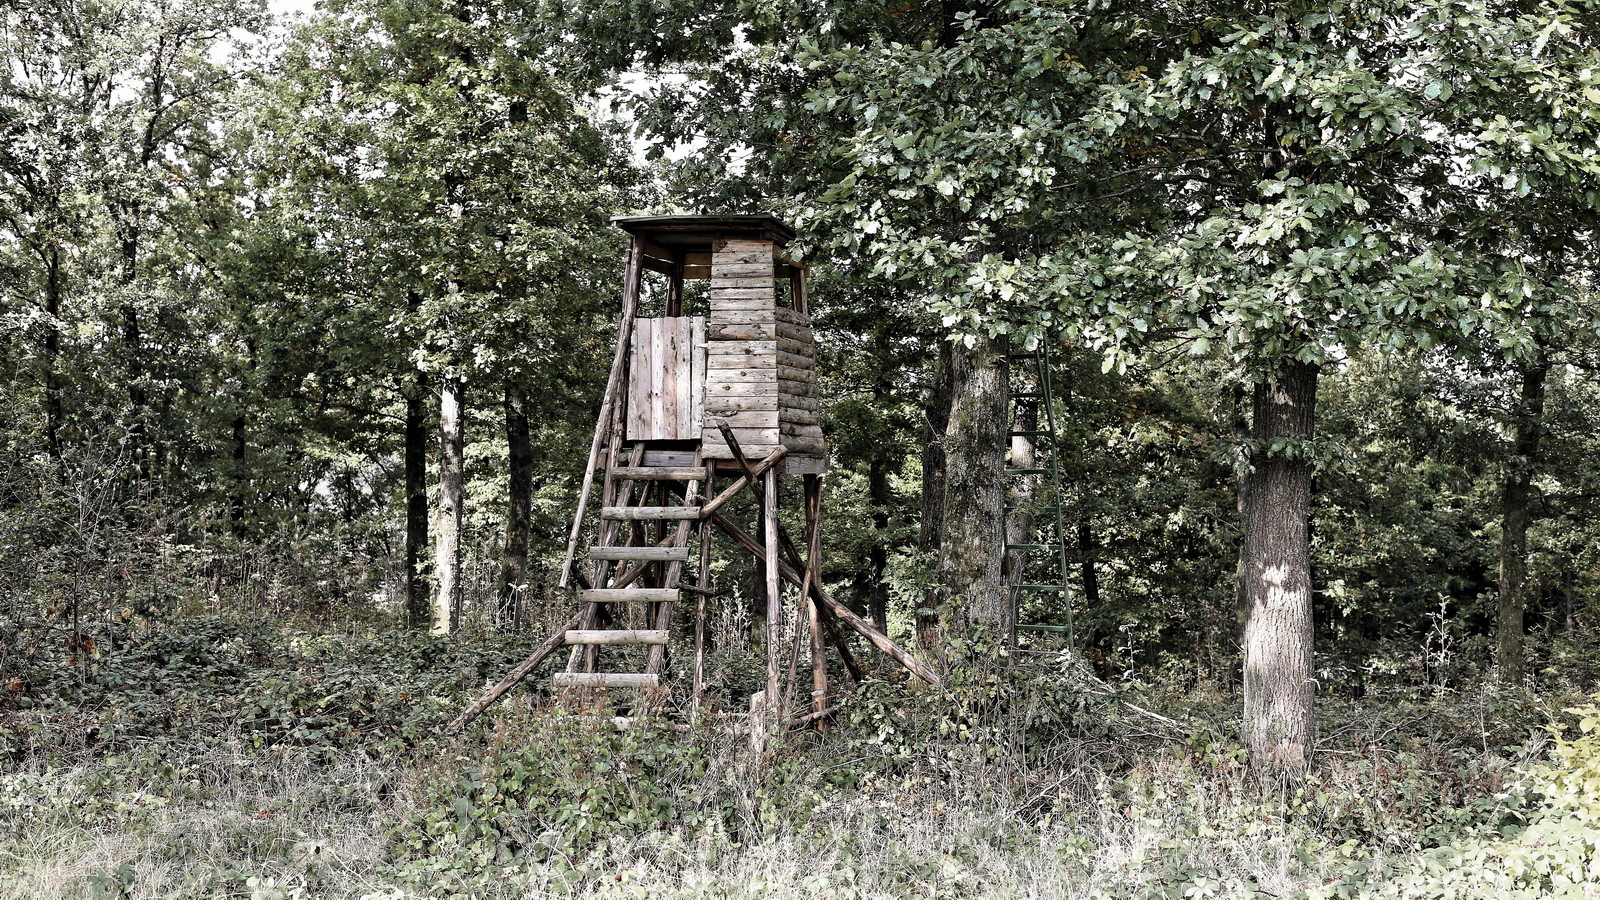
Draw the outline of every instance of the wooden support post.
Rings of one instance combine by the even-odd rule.
[[[765,543],[766,628],[767,662],[767,684],[766,697],[769,707],[777,707],[780,696],[782,621],[782,600],[778,553],[778,472],[770,469],[764,476],[763,507],[763,535]],[[740,454],[740,461],[749,472],[748,464]]]
[[[691,698],[691,722],[697,722],[704,697],[704,674],[705,644],[711,547],[710,522],[702,517],[699,527],[699,565],[696,585],[701,589],[697,594],[694,647],[694,661]],[[707,466],[705,489],[708,496],[713,494],[715,472],[713,466]]]
[[[816,728],[820,732],[827,728],[822,713],[827,707],[827,667],[818,604],[810,595],[809,587],[801,592],[806,606],[812,665],[812,714],[816,716]],[[821,579],[820,551],[821,477],[816,475],[806,475],[804,479],[806,511],[809,541],[808,578]]]
[[[937,673],[893,642],[858,615],[829,596],[820,584],[813,583],[810,590],[811,596],[821,602],[823,611],[855,631],[918,678],[933,686],[940,686],[942,682]],[[714,514],[711,520],[759,559],[764,561],[768,558],[762,545],[720,514]],[[798,572],[784,564],[780,564],[780,573],[793,584],[799,585],[802,580]]]

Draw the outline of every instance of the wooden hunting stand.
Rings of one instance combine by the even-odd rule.
[[[921,679],[937,685],[938,675],[827,593],[820,578],[821,478],[828,466],[828,447],[820,427],[816,356],[806,288],[808,268],[783,253],[794,231],[771,215],[622,217],[613,221],[630,236],[617,344],[594,433],[558,585],[576,585],[582,608],[569,624],[449,726],[454,731],[487,707],[561,645],[572,647],[566,669],[553,677],[557,689],[638,689],[635,717],[658,706],[675,609],[687,594],[695,598],[691,708],[699,710],[704,690],[705,633],[712,529],[727,535],[764,565],[767,668],[766,688],[752,699],[752,730],[786,722],[823,722],[828,711],[826,643],[833,643],[854,678],[862,677],[839,626],[850,628]],[[783,583],[799,587],[796,614],[804,617],[811,666],[809,713],[791,716],[797,678],[794,666],[783,672]],[[803,554],[778,519],[785,475],[801,477],[805,528]],[[719,511],[747,488],[756,492],[761,534],[750,535]],[[602,671],[603,648],[643,647],[643,671]],[[639,316],[645,272],[666,276],[660,317]],[[685,281],[709,279],[705,315],[685,315]],[[587,573],[575,561],[584,532],[592,534]],[[597,472],[602,473],[598,519],[587,522]],[[634,627],[620,624],[631,607],[644,613]],[[692,585],[682,576],[696,562]],[[718,491],[718,478],[732,479]]]

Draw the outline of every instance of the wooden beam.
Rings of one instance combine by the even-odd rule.
[[[825,611],[863,637],[918,678],[931,685],[940,686],[942,682],[937,673],[896,644],[851,610],[831,598],[820,584],[812,583],[810,594],[822,603]],[[719,513],[712,516],[711,521],[760,559],[765,559],[765,548]],[[784,578],[797,585],[802,581],[800,574],[787,564],[780,563],[780,572]],[[861,670],[857,668],[853,673],[859,680]]]
[[[595,644],[664,645],[668,642],[669,634],[667,630],[649,629],[608,629],[590,630],[570,629],[565,634],[565,642],[569,644]]]
[[[573,563],[592,486],[596,460],[609,432],[615,428],[616,400],[622,389],[624,366],[637,313],[641,271],[642,252],[638,238],[630,240],[625,274],[623,303],[616,347],[611,368],[591,444],[577,508],[573,522],[558,584],[559,589],[568,587]]]
[[[729,488],[725,489],[712,500],[700,508],[699,517],[703,520],[714,513],[752,483],[747,473],[739,477]],[[785,457],[789,451],[784,447],[779,447],[754,466],[754,473],[759,476]]]
[[[766,556],[765,567],[767,668],[767,696],[769,703],[776,706],[780,697],[781,664],[780,647],[782,639],[782,595],[781,580],[778,570],[778,477],[778,472],[769,469],[763,476],[763,534]],[[735,443],[729,445],[735,447],[736,457],[744,468],[748,477],[756,477]],[[731,430],[724,433],[731,439]],[[784,712],[777,710],[780,718]]]
[[[680,597],[678,590],[674,588],[611,588],[580,591],[579,596],[584,602],[595,603],[643,602],[659,603],[679,601]]]
[[[539,647],[444,728],[444,734],[456,733],[504,695],[565,642],[566,632],[578,627],[587,615],[587,609],[576,614]]]
[[[555,687],[595,687],[599,688],[620,687],[655,687],[659,685],[659,676],[651,674],[623,673],[557,673],[554,677]]]

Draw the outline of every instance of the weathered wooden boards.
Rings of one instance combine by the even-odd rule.
[[[778,304],[778,275],[800,274],[775,263],[776,245],[766,240],[726,240],[715,242],[711,256],[710,313],[706,328],[706,387],[702,433],[704,456],[717,460],[733,457],[716,426],[717,419],[727,422],[746,453],[762,457],[781,445],[795,455],[826,456],[826,448],[818,418],[819,402],[815,369],[815,345],[809,317]]]
[[[636,319],[630,358],[626,432],[628,440],[691,440],[697,438],[703,413],[705,350],[705,320],[699,316]]]
[[[778,338],[779,396],[779,425],[781,442],[793,452],[800,454],[826,456],[827,447],[817,414],[818,385],[814,359],[815,346],[813,341],[790,339],[790,346],[785,346],[785,338]],[[809,316],[791,309],[780,307],[775,310],[776,324],[781,328],[786,326],[809,337],[811,333]]]

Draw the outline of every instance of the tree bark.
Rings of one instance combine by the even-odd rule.
[[[921,455],[921,496],[922,516],[919,530],[918,545],[925,557],[937,561],[941,550],[946,470],[945,440],[951,412],[952,394],[951,343],[940,340],[940,354],[934,365],[932,382],[924,413],[923,445]],[[940,651],[940,635],[938,615],[939,594],[935,585],[924,593],[920,601],[915,624],[918,645],[930,659]]]
[[[1272,380],[1255,385],[1252,416],[1252,467],[1247,479],[1244,530],[1240,563],[1240,595],[1249,611],[1244,631],[1244,710],[1242,740],[1257,771],[1297,778],[1309,771],[1315,736],[1309,529],[1313,469],[1308,446],[1314,434],[1318,366],[1289,361]]]
[[[1537,468],[1539,447],[1542,436],[1545,386],[1550,364],[1542,348],[1535,360],[1520,367],[1520,394],[1512,425],[1513,452],[1502,488],[1502,536],[1499,563],[1498,604],[1498,629],[1495,659],[1501,682],[1511,685],[1519,685],[1525,676],[1524,637],[1526,607],[1527,545],[1532,477]]]
[[[411,391],[407,394],[403,437],[404,447],[405,542],[404,598],[407,621],[410,628],[420,629],[429,624],[430,613],[425,554],[429,541],[429,525],[427,479],[428,433],[426,401],[429,388],[426,373],[417,371]]]
[[[497,617],[501,628],[516,629],[521,621],[521,602],[526,580],[533,483],[533,458],[525,390],[514,378],[508,378],[505,384],[504,406],[508,447],[508,505],[506,525],[506,544],[502,560]]]
[[[1096,545],[1092,521],[1087,515],[1079,519],[1076,526],[1080,573],[1082,585],[1082,608],[1091,613],[1100,607],[1100,592],[1096,562]]]
[[[1014,636],[1015,616],[1003,581],[1005,480],[1004,469],[1008,388],[1004,341],[981,337],[970,348],[960,340],[951,345],[952,404],[944,443],[946,458],[939,576],[941,624],[968,630],[987,624],[1000,640],[1009,642]]]
[[[60,363],[61,308],[62,292],[60,265],[60,250],[52,246],[46,256],[47,263],[45,307],[44,376],[46,435],[48,449],[55,462],[60,463],[63,457],[61,434],[63,410],[59,369]]]
[[[447,376],[441,379],[439,418],[439,476],[440,494],[435,537],[435,568],[437,588],[434,598],[430,630],[435,634],[449,634],[459,626],[462,596],[460,555],[465,483],[464,459],[465,445],[465,382],[460,377]]]
[[[868,478],[869,499],[872,506],[872,519],[875,537],[868,551],[868,579],[867,590],[869,615],[877,630],[887,633],[887,622],[889,593],[886,577],[888,550],[889,505],[892,501],[889,476],[889,461],[882,452],[874,455],[869,465]]]

